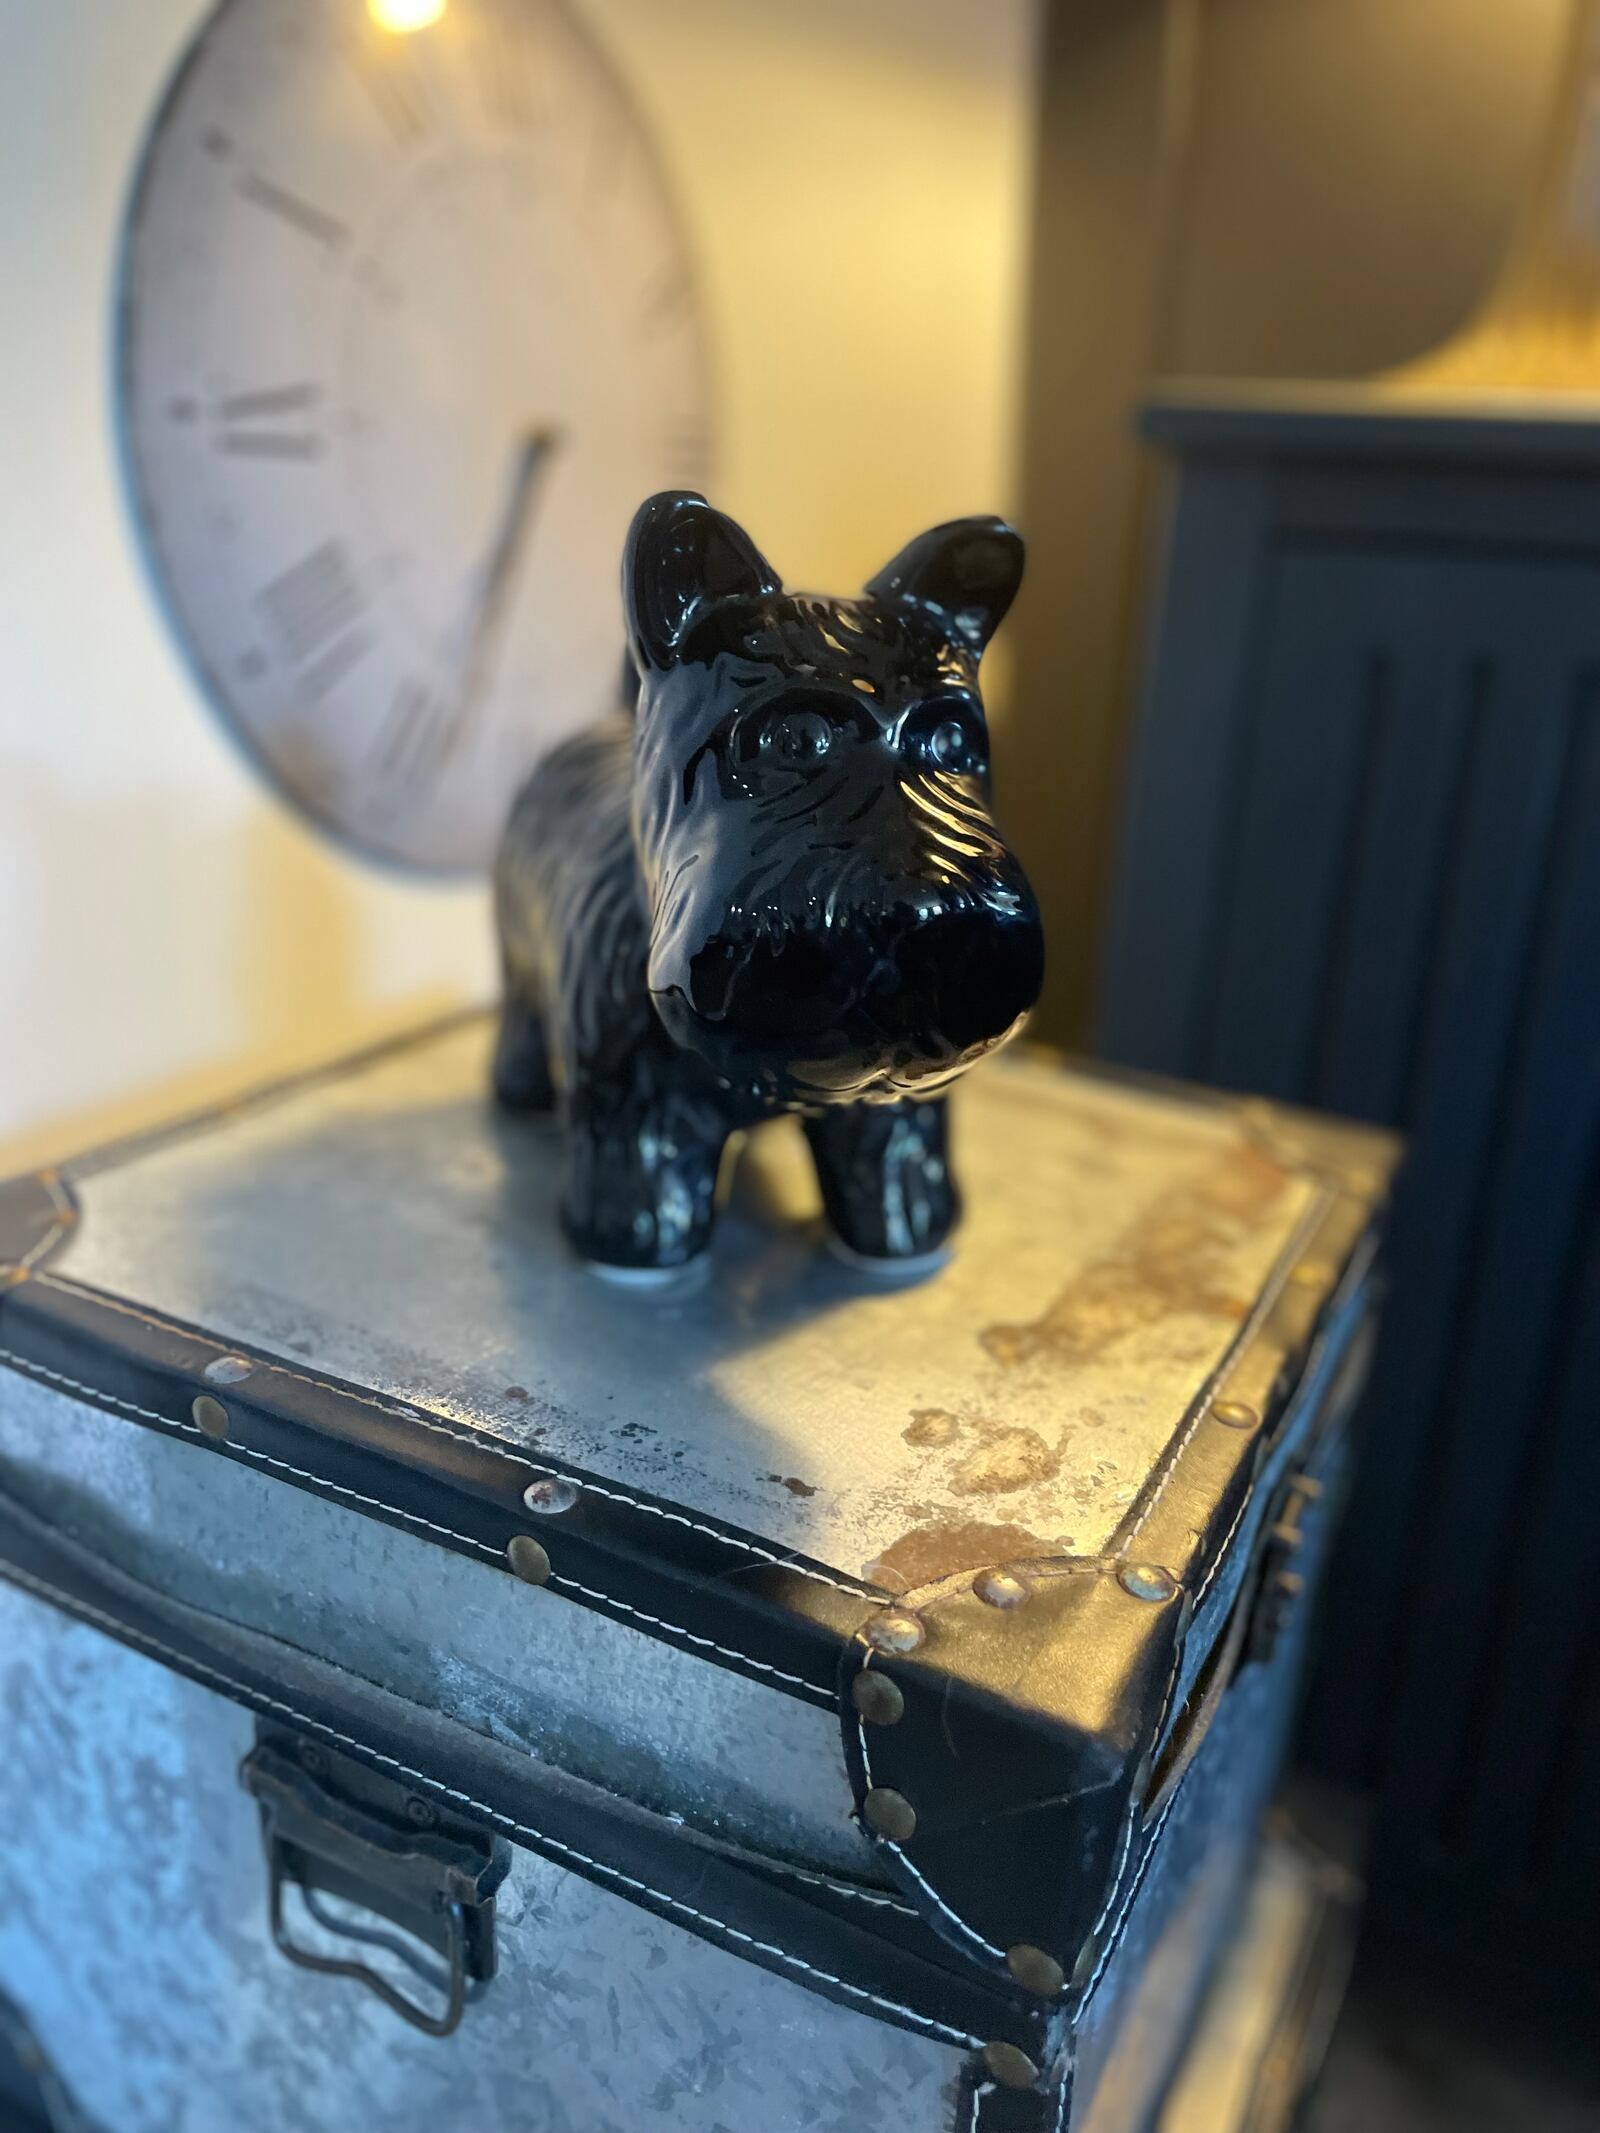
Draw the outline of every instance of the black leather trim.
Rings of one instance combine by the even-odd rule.
[[[114,1567],[0,1493],[0,1577],[226,1699],[307,1735],[501,1833],[515,1843],[764,1968],[778,1972],[838,2003],[966,2051],[1002,2039],[1037,2058],[1045,2049],[1046,2016],[1039,2003],[992,1987],[905,1912],[864,1903],[841,1888],[791,1876],[781,1864],[732,1852],[590,1787],[546,1771],[529,1758],[283,1643],[179,1603]]]
[[[905,1597],[927,1628],[927,1642],[910,1656],[885,1656],[858,1639],[847,1663],[851,1678],[868,1669],[891,1678],[901,1690],[905,1714],[892,1726],[868,1723],[845,1698],[844,1747],[859,1804],[873,1788],[889,1788],[911,1802],[917,1825],[905,1841],[878,1837],[890,1871],[934,1927],[990,1976],[1006,1977],[1008,1951],[1020,1944],[1047,1952],[1068,1976],[1100,1919],[1125,1857],[1127,1834],[1154,1740],[1171,1695],[1187,1613],[1180,1587],[1154,1603],[1134,1597],[1120,1584],[1118,1563],[1054,1559],[1009,1566],[1031,1589],[1025,1604],[1003,1610],[982,1602],[966,1575]],[[1072,1872],[1042,1872],[1045,1860],[1071,1860]]]
[[[1066,2133],[1071,2097],[1071,2065],[1056,2083],[1047,2079],[1038,2087],[1030,2089],[1009,2088],[995,2081],[981,2057],[966,2069],[959,2094],[955,2133]]]
[[[1254,1582],[1247,1568],[1239,1598],[1220,1611],[1206,1606],[1223,1564],[1241,1549],[1253,1560],[1273,1519],[1277,1475],[1344,1423],[1362,1371],[1370,1238],[1362,1224],[1325,1313],[1309,1319],[1297,1294],[1292,1327],[1264,1328],[1240,1360],[1260,1373],[1261,1427],[1242,1431],[1197,1413],[1180,1449],[1113,1539],[1113,1554],[1102,1560],[1047,1559],[1005,1566],[1027,1597],[1012,1607],[984,1603],[986,1577],[964,1573],[902,1596],[895,1605],[921,1623],[925,1641],[909,1654],[881,1652],[859,1633],[845,1650],[840,1704],[845,1757],[863,1826],[875,1836],[889,1874],[949,1943],[996,1980],[1007,1975],[1007,1952],[1019,1944],[1047,1952],[1068,1981],[1097,1949],[1116,1896],[1140,1854],[1152,1775],[1172,1722],[1194,1721],[1196,1698],[1175,1709],[1186,1640],[1208,1651],[1231,1618],[1242,1623]],[[870,1669],[898,1687],[904,1714],[888,1725],[862,1718],[853,1702],[857,1677]],[[875,1828],[869,1794],[887,1789],[911,1806],[916,1824],[907,1838]],[[1166,1593],[1142,1598],[1123,1581],[1127,1571],[1164,1576]],[[1071,1858],[1070,1876],[1040,1873],[1045,1858]],[[1237,1664],[1243,1640],[1222,1658]],[[1324,1223],[1349,1219],[1335,1207]]]
[[[881,1595],[716,1523],[640,1497],[623,1502],[605,1479],[530,1457],[478,1430],[256,1353],[53,1275],[24,1280],[0,1292],[0,1361],[111,1412],[183,1437],[206,1452],[256,1465],[285,1481],[511,1573],[506,1547],[517,1535],[532,1535],[549,1554],[553,1590],[777,1689],[835,1708],[840,1649]],[[572,1478],[579,1491],[572,1508],[556,1516],[529,1513],[522,1500],[528,1484],[554,1474]],[[226,1414],[227,1437],[215,1440],[193,1418],[200,1397],[218,1404]]]

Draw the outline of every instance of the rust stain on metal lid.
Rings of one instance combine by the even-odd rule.
[[[1049,1447],[1037,1431],[1024,1426],[989,1425],[983,1428],[981,1439],[949,1475],[948,1487],[959,1496],[1001,1494],[1053,1478],[1060,1468],[1060,1452]]]
[[[1126,1333],[1184,1312],[1237,1323],[1249,1306],[1227,1283],[1227,1262],[1246,1238],[1265,1223],[1291,1180],[1289,1171],[1253,1143],[1241,1140],[1163,1193],[1127,1231],[1111,1254],[1081,1271],[1037,1319],[1029,1323],[991,1325],[979,1336],[988,1353],[1008,1368],[1036,1360],[1074,1364],[1097,1358]]]
[[[1061,1552],[1060,1539],[1046,1539],[1018,1524],[973,1521],[932,1524],[909,1531],[862,1568],[865,1579],[897,1595],[961,1571],[976,1570],[1014,1561],[1052,1556]]]
[[[959,1417],[945,1409],[929,1407],[913,1410],[910,1424],[902,1431],[903,1442],[914,1447],[941,1447],[954,1442],[960,1433],[961,1425]]]

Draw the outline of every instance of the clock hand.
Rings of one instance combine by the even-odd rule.
[[[525,433],[518,449],[505,503],[478,578],[475,602],[467,621],[458,669],[460,675],[452,724],[464,723],[479,692],[506,607],[506,597],[525,546],[543,476],[562,434],[558,429],[548,426]]]

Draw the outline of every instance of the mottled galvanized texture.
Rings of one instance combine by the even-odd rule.
[[[1135,1091],[1025,1060],[988,1066],[954,1097],[956,1144],[969,1211],[952,1264],[922,1287],[884,1288],[822,1249],[817,1193],[797,1130],[786,1123],[753,1136],[703,1284],[650,1297],[619,1292],[574,1261],[555,1227],[557,1143],[546,1125],[498,1118],[485,1097],[486,1030],[470,1025],[78,1178],[84,1218],[58,1270],[181,1320],[432,1408],[508,1440],[731,1521],[832,1567],[900,1590],[957,1569],[1011,1557],[1101,1551],[1295,1236],[1314,1189],[1248,1135],[1236,1111]]]
[[[233,1781],[250,1723],[228,1704],[0,1585],[0,1704],[9,1752],[0,1768],[0,1987],[19,2000],[86,2104],[117,2126],[205,2133],[224,2127],[330,2129],[364,2121],[399,2129],[462,2122],[606,2133],[657,2124],[705,2133],[868,2127],[882,2133],[950,2126],[955,2054],[833,2007],[703,1945],[558,1871],[520,1855],[506,1896],[503,1975],[463,2030],[475,2046],[425,2044],[351,1985],[318,1985],[282,1964],[266,1941],[253,1813]],[[1104,1959],[1076,2039],[1073,2133],[1124,2133],[1152,2104],[1180,2053],[1210,1963],[1229,1931],[1289,1712],[1301,1636],[1289,1634],[1268,1663],[1245,1667],[1170,1809],[1140,1843],[1107,1911]],[[1312,1572],[1319,1534],[1311,1523],[1299,1559]]]
[[[523,1852],[500,1897],[501,1974],[451,2039],[419,2036],[358,1986],[294,1970],[270,1945],[256,1810],[235,1781],[252,1723],[234,1707],[4,1585],[0,1589],[0,1706],[7,1748],[0,1766],[0,1987],[17,2001],[83,2109],[115,2133],[415,2133],[461,2127],[575,2133],[942,2133],[953,2124],[960,2053],[834,2006]]]
[[[0,1375],[0,1487],[166,1594],[297,1646],[564,1771],[734,1843],[876,1881],[877,1859],[851,1818],[852,1800],[834,1712],[703,1661],[676,1647],[354,1511],[93,1408],[10,1372]]]

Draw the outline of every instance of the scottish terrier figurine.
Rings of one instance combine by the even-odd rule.
[[[628,534],[622,581],[638,706],[554,749],[517,797],[496,867],[496,897],[506,990],[494,1074],[498,1097],[513,1109],[560,1105],[565,1147],[563,1222],[576,1249],[603,1268],[669,1271],[705,1252],[712,1233],[720,1159],[731,1133],[782,1111],[802,1115],[834,1236],[849,1257],[903,1265],[939,1253],[959,1212],[948,1164],[945,1093],[954,1079],[1016,1032],[1040,991],[1044,947],[1035,897],[990,814],[987,732],[977,684],[980,655],[1013,600],[1024,564],[1021,538],[998,518],[965,519],[923,533],[851,600],[790,594],[742,530],[692,492],[664,492],[643,504]]]

